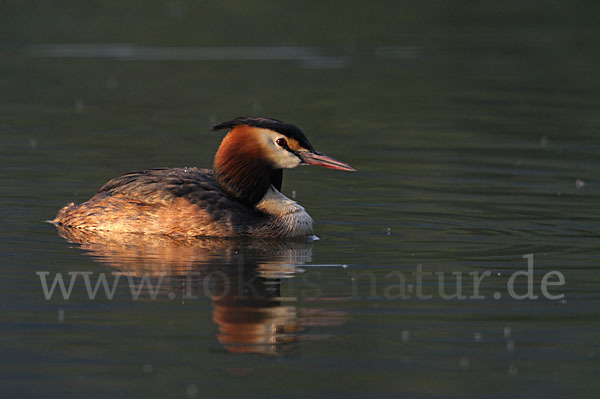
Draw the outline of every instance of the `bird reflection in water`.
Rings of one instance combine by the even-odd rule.
[[[345,315],[341,312],[315,308],[300,308],[295,304],[297,297],[282,295],[282,283],[297,276],[299,270],[297,266],[310,262],[312,255],[312,242],[307,240],[282,241],[278,240],[246,240],[195,238],[177,238],[160,235],[131,234],[69,229],[58,226],[59,235],[71,242],[79,244],[81,249],[99,263],[109,266],[115,272],[127,274],[141,279],[144,275],[161,278],[161,298],[166,297],[165,293],[179,290],[182,301],[201,299],[203,295],[209,297],[213,305],[213,320],[218,326],[217,340],[231,353],[292,354],[297,341],[328,338],[325,334],[308,333],[309,327],[334,326],[344,323]]]

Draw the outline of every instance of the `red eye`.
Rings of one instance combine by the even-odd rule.
[[[283,138],[279,138],[276,140],[276,144],[282,147],[287,147],[287,141]]]

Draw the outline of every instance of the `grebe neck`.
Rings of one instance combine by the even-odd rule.
[[[265,196],[271,185],[271,177],[275,172],[269,165],[258,160],[247,162],[241,162],[239,159],[225,164],[215,165],[214,170],[216,181],[223,190],[235,199],[250,206],[254,206]]]
[[[235,199],[250,206],[254,206],[265,196],[271,185],[280,190],[282,178],[282,170],[274,168],[272,162],[265,156],[263,148],[256,140],[249,129],[245,127],[236,127],[225,136],[215,156],[214,167],[214,173],[217,182],[222,189]]]

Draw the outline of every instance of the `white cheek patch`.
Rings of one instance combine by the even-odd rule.
[[[297,166],[301,163],[299,157],[280,146],[276,144],[276,140],[282,137],[282,135],[267,129],[257,129],[260,134],[260,141],[261,145],[265,151],[265,155],[271,160],[276,168],[293,168]]]
[[[301,161],[297,156],[286,150],[278,146],[279,150],[273,160],[276,167],[281,168],[293,168],[299,165]]]

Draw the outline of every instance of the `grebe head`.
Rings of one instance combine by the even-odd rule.
[[[282,169],[294,168],[301,164],[315,165],[333,169],[348,171],[357,171],[348,164],[337,160],[315,150],[302,131],[297,126],[274,119],[262,118],[239,117],[235,119],[215,125],[212,130],[230,129],[229,133],[224,138],[215,157],[214,168],[217,181],[223,189],[240,201],[252,205],[259,203],[271,184],[281,190]]]

